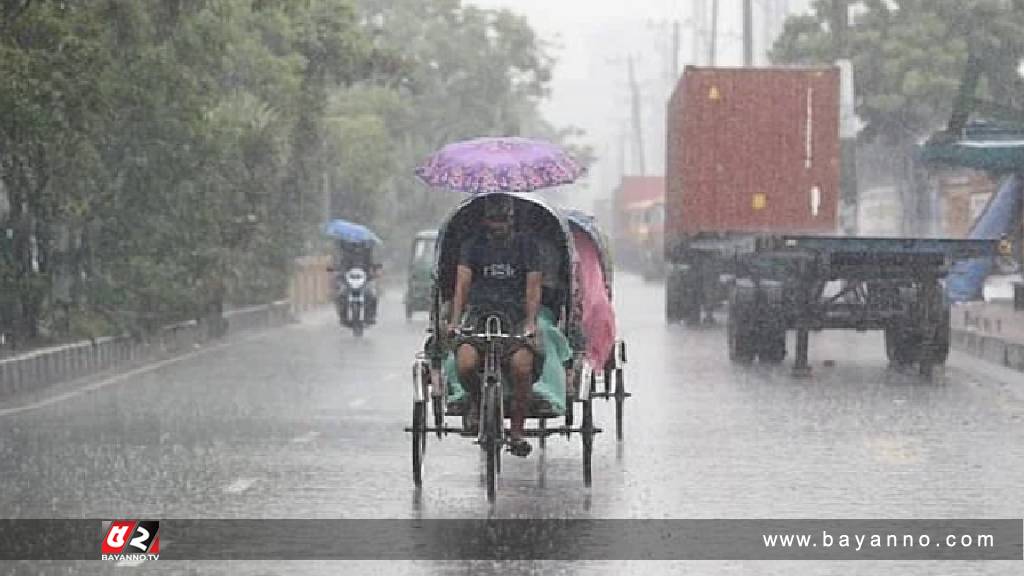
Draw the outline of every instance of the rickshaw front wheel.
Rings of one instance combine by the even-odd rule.
[[[486,476],[488,501],[494,502],[496,498],[496,485],[500,454],[503,423],[500,417],[500,400],[497,386],[489,386],[484,396],[484,407],[481,425],[484,432],[484,439],[486,454]]]

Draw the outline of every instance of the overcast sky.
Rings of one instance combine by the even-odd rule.
[[[671,73],[672,20],[686,22],[694,16],[695,0],[464,0],[468,4],[486,7],[505,7],[525,15],[544,41],[548,42],[557,61],[552,86],[552,97],[543,107],[546,117],[556,125],[575,125],[587,131],[588,141],[601,157],[591,173],[590,188],[594,194],[603,195],[618,179],[624,155],[626,172],[637,173],[631,146],[622,152],[623,133],[629,129],[629,96],[627,78],[627,57],[631,55],[636,61],[638,82],[643,93],[644,158],[647,174],[661,174],[663,170],[663,106],[673,84]],[[739,65],[742,59],[741,26],[742,0],[720,0],[719,51],[718,64]],[[755,50],[760,56],[764,47],[765,22],[761,21],[761,7],[773,2],[781,9],[806,10],[807,0],[755,0]],[[684,24],[681,30],[679,66],[690,62],[694,44],[693,27]],[[706,64],[705,47],[701,52],[701,64]]]

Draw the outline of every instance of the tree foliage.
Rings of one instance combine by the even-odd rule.
[[[984,79],[980,89],[980,96],[1020,109],[1024,103],[1024,85],[1018,71],[1024,52],[1024,3],[1019,0],[865,0],[861,2],[850,2],[856,15],[848,32],[847,55],[854,61],[858,114],[868,123],[863,136],[870,138],[880,136],[895,143],[913,141],[943,126],[948,121],[967,63],[969,50],[975,54]],[[830,63],[841,56],[832,40],[829,23],[833,0],[816,0],[811,14],[791,17],[773,48],[771,58],[775,63],[792,64]]]
[[[24,342],[59,334],[78,336],[128,329],[144,332],[169,321],[200,317],[224,303],[245,304],[283,296],[294,257],[317,249],[317,229],[326,216],[344,217],[373,225],[402,253],[414,229],[436,223],[448,205],[413,179],[410,169],[441,143],[485,134],[560,134],[538,116],[537,104],[546,94],[553,62],[527,23],[513,13],[464,7],[459,0],[251,0],[168,0],[160,3],[129,0],[0,0],[0,235],[0,330]]]

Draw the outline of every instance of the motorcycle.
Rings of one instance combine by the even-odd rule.
[[[361,337],[367,322],[366,308],[368,299],[367,295],[369,278],[367,271],[360,267],[352,267],[343,274],[338,276],[335,303],[340,323],[351,328],[354,337]]]

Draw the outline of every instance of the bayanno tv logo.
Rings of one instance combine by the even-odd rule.
[[[108,523],[104,522],[104,534],[101,547],[101,560],[123,561],[154,560],[159,559],[160,545],[158,530],[160,522],[154,521],[115,520]]]

